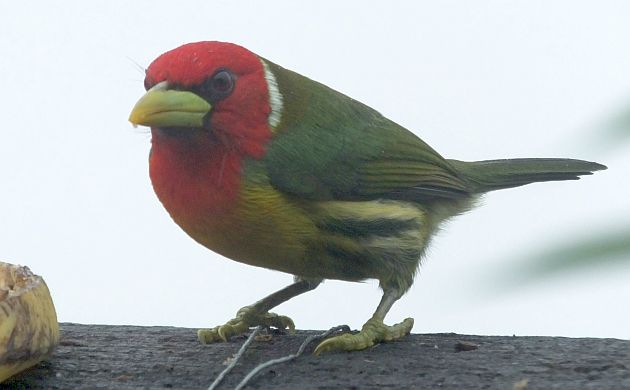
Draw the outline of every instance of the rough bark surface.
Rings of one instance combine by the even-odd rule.
[[[383,344],[361,352],[329,354],[317,357],[307,353],[296,360],[266,369],[251,381],[246,389],[417,389],[421,388],[470,389],[630,389],[630,340],[545,337],[495,337],[448,334],[414,334],[401,341]],[[0,389],[165,389],[206,389],[225,366],[226,361],[238,351],[245,338],[237,338],[228,343],[201,345],[197,342],[195,330],[180,328],[62,324],[62,341],[56,351],[48,360],[0,385]],[[232,372],[218,389],[232,389],[253,367],[266,360],[294,353],[307,335],[320,332],[300,331],[293,335],[275,335],[268,341],[255,341]],[[313,351],[316,342],[306,350]]]

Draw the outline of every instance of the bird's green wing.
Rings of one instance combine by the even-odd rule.
[[[457,198],[468,194],[466,182],[460,178],[456,170],[434,150],[412,133],[384,117],[372,109],[321,84],[272,64],[269,64],[276,77],[284,102],[281,122],[263,160],[271,184],[281,191],[309,199],[367,200],[380,198],[418,200],[429,198]]]

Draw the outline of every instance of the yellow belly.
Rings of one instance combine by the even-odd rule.
[[[182,226],[187,233],[197,241],[208,248],[230,259],[252,265],[300,275],[305,275],[307,265],[304,260],[308,242],[312,242],[318,236],[318,230],[303,209],[299,207],[284,195],[269,186],[246,186],[241,189],[239,202],[232,210],[221,217],[211,217],[193,226]]]
[[[431,222],[426,209],[414,203],[390,200],[352,201],[312,201],[295,199],[281,193],[269,186],[246,186],[241,189],[238,204],[220,217],[201,217],[201,223],[181,227],[201,244],[218,253],[231,259],[251,265],[277,270],[300,276],[356,281],[371,278],[379,279],[382,284],[398,286],[404,290],[410,285],[424,248],[435,225]]]

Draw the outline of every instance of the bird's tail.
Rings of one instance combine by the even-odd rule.
[[[483,193],[495,190],[516,187],[536,182],[571,180],[578,180],[579,176],[591,174],[595,171],[607,169],[607,167],[597,163],[572,159],[546,158],[525,158],[521,159],[509,159],[468,162],[453,160],[447,160],[468,179],[472,193]]]

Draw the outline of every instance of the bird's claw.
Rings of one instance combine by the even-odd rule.
[[[314,351],[315,356],[323,353],[339,351],[356,351],[368,348],[380,342],[396,340],[410,333],[414,322],[412,318],[407,318],[402,322],[391,326],[387,326],[379,319],[372,318],[363,325],[362,329],[359,333],[353,334],[348,333],[326,339],[319,344]]]
[[[289,333],[294,333],[295,327],[294,323],[289,317],[267,312],[260,312],[256,310],[254,306],[247,306],[242,308],[237,312],[236,317],[230,320],[226,324],[207,329],[199,329],[197,333],[199,341],[204,344],[207,344],[221,341],[226,342],[232,337],[246,333],[252,327],[258,326],[273,327],[282,330],[288,329]]]

